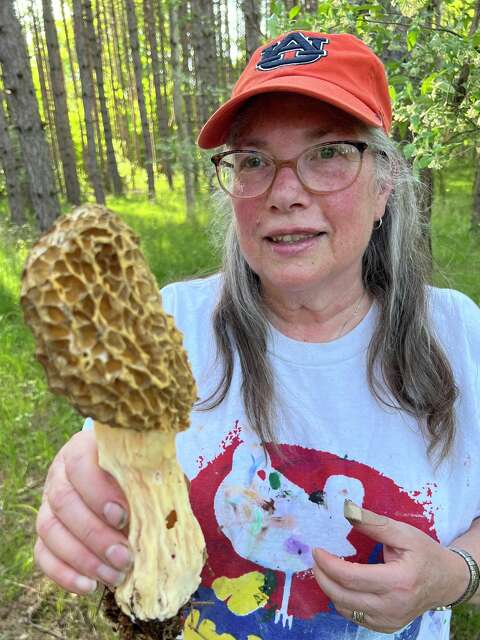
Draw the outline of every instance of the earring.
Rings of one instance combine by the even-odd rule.
[[[383,223],[383,218],[381,218],[377,221],[377,225],[375,225],[373,226],[373,230],[379,230]]]

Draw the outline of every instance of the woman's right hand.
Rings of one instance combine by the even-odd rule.
[[[74,435],[61,449],[50,466],[45,485],[42,502],[37,519],[37,539],[34,551],[35,560],[39,568],[51,579],[68,591],[84,594],[94,591],[98,581],[108,585],[118,585],[124,580],[126,570],[131,566],[132,556],[128,546],[127,531],[128,508],[124,494],[114,478],[99,467],[96,440],[93,432],[84,431]]]

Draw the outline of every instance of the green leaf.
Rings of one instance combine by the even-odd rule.
[[[417,168],[421,169],[425,168],[429,166],[432,160],[432,156],[430,155],[426,155],[421,157],[415,162]]]
[[[406,42],[408,51],[412,51],[412,50],[415,46],[417,41],[420,34],[419,30],[416,28],[411,28],[407,33]]]
[[[396,100],[397,94],[396,90],[394,86],[390,84],[389,87],[389,94],[392,102],[394,103]]]
[[[402,147],[404,157],[408,159],[415,155],[416,151],[416,147],[414,143],[410,143]]]
[[[435,80],[438,74],[436,72],[431,74],[423,80],[421,87],[421,95],[425,95],[431,92]]]
[[[288,18],[291,20],[293,20],[300,12],[300,6],[297,5],[291,8],[288,14]]]

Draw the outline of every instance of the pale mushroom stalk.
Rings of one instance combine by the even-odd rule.
[[[175,434],[189,426],[189,416],[197,392],[181,337],[171,317],[164,313],[155,280],[138,248],[138,238],[115,214],[98,205],[87,205],[62,218],[33,248],[24,269],[21,298],[25,319],[36,339],[38,358],[45,368],[51,390],[64,395],[81,414],[94,418],[100,466],[115,477],[127,497],[130,512],[129,541],[134,554],[134,566],[115,593],[117,604],[131,619],[164,620],[174,617],[198,587],[205,558],[205,543],[201,529],[190,507],[186,481],[176,458]]]

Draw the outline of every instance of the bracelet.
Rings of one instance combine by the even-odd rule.
[[[480,570],[478,564],[469,552],[455,547],[448,547],[450,551],[456,553],[462,557],[466,562],[470,572],[469,583],[464,593],[456,600],[452,603],[446,606],[435,608],[439,611],[452,609],[451,608],[464,603],[471,599],[475,594],[478,589],[480,582]]]

